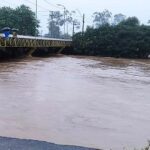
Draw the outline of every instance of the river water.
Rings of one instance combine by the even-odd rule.
[[[109,58],[87,57],[63,56],[58,57],[42,58],[27,58],[23,60],[17,60],[1,62],[0,65],[0,136],[15,137],[20,138],[42,140],[56,143],[91,147],[107,149],[123,149],[125,146],[127,149],[140,148],[146,144],[148,139],[150,139],[150,60],[134,60]]]

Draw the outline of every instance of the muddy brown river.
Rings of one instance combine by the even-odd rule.
[[[40,58],[28,58],[21,60],[6,61],[0,63],[0,136],[42,140],[62,144],[83,146],[106,149],[124,149],[124,147],[128,149],[139,148],[145,146],[150,138],[150,60],[133,60],[108,58],[88,57],[58,56],[60,57]]]

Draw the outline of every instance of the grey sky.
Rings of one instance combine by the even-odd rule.
[[[90,24],[91,22],[91,16],[93,12],[98,11],[102,11],[105,9],[107,9],[113,13],[113,14],[122,13],[127,16],[137,16],[140,20],[143,23],[147,23],[147,22],[150,18],[150,13],[149,15],[150,7],[150,0],[56,0],[54,1],[50,0],[46,0],[51,4],[46,3],[45,0],[38,0],[38,6],[39,4],[38,11],[38,18],[41,22],[41,31],[42,29],[45,34],[47,31],[47,27],[48,11],[51,10],[58,10],[63,11],[63,9],[62,8],[57,6],[56,4],[63,4],[69,10],[74,10],[78,9],[82,12],[80,13],[85,13],[86,17],[86,24]],[[2,6],[8,6],[15,7],[21,4],[24,4],[28,6],[34,11],[35,11],[35,0],[0,0],[1,7]],[[81,19],[80,15],[77,15],[76,17],[81,20]]]

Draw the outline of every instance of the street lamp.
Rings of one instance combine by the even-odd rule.
[[[65,18],[66,11],[66,7],[65,6],[61,4],[57,4],[58,6],[63,7],[64,11],[64,37],[65,35],[65,28],[66,16]]]
[[[36,1],[36,20],[37,18],[37,0]]]
[[[36,6],[35,10],[35,14],[36,20],[37,22],[37,16],[38,6],[37,2],[38,4],[37,0],[36,1],[35,6],[36,4],[35,8]],[[35,35],[36,37],[38,34],[38,32],[36,28]]]

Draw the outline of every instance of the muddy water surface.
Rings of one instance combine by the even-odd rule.
[[[60,56],[62,57],[38,58],[29,58],[22,60],[0,62],[0,136],[16,137],[21,138],[42,140],[62,144],[85,146],[108,149],[123,149],[123,147],[130,149],[137,147],[139,148],[145,145],[148,139],[150,139],[150,60],[134,60],[109,58]]]

